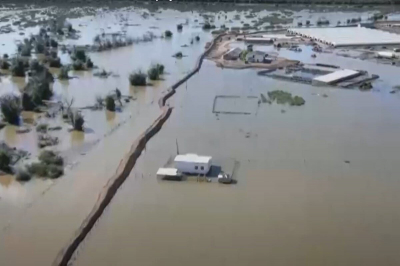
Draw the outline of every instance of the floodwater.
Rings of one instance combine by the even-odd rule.
[[[74,265],[128,265],[134,262],[140,265],[357,265],[400,265],[398,252],[400,212],[397,207],[400,197],[399,162],[399,94],[390,94],[391,87],[398,84],[398,68],[330,54],[318,54],[317,58],[310,58],[310,47],[302,47],[303,53],[280,49],[279,56],[311,63],[329,63],[348,68],[366,70],[381,77],[370,92],[332,88],[321,88],[257,76],[257,70],[233,70],[217,68],[213,62],[205,61],[200,72],[180,87],[169,102],[174,108],[171,116],[159,133],[150,140],[132,172],[74,257]],[[7,217],[1,220],[0,265],[49,265],[71,237],[93,205],[100,190],[115,171],[121,157],[134,140],[159,114],[157,101],[164,90],[191,69],[211,35],[201,30],[193,20],[202,18],[196,13],[167,10],[145,19],[140,17],[143,11],[127,9],[69,20],[81,31],[82,38],[71,43],[84,45],[102,30],[120,30],[119,19],[128,17],[129,23],[143,24],[126,28],[130,33],[139,36],[150,27],[160,27],[151,31],[159,34],[168,28],[175,34],[171,40],[157,39],[152,42],[89,55],[95,64],[120,76],[105,79],[94,78],[91,73],[72,73],[80,77],[67,83],[55,82],[56,100],[72,96],[77,107],[93,104],[96,94],[105,95],[117,87],[126,95],[131,95],[137,99],[125,106],[123,112],[113,115],[104,111],[84,111],[88,126],[94,132],[76,136],[68,133],[59,148],[68,151],[74,139],[78,147],[90,143],[98,145],[75,159],[81,163],[67,171],[65,176],[55,182],[37,179],[21,184],[6,176],[0,179],[0,213]],[[161,181],[155,177],[156,170],[176,155],[178,142],[179,152],[211,155],[218,162],[234,160],[238,165],[234,178],[239,182],[231,186],[196,181],[180,182]],[[302,107],[249,103],[250,114],[216,114],[212,112],[215,96],[239,96],[241,100],[277,89],[284,90],[305,98],[306,104]],[[166,65],[166,79],[146,88],[129,87],[127,76],[138,67],[145,70],[152,62]],[[18,147],[32,147],[32,141],[5,128],[0,132],[2,140],[11,141]],[[335,16],[335,12],[319,13],[304,10],[293,14],[303,19]],[[337,12],[338,20],[368,15],[372,11]],[[186,48],[180,48],[197,34],[202,40]],[[14,82],[0,83],[1,91],[17,88]],[[187,18],[189,23],[180,34],[176,30],[176,24],[185,22]],[[239,103],[227,101],[221,107],[230,111]],[[170,56],[177,50],[188,56],[178,60]],[[228,13],[231,20],[237,11]],[[216,20],[217,26],[225,22]]]

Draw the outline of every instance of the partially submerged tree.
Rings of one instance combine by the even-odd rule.
[[[19,77],[25,77],[25,68],[24,63],[21,59],[17,58],[15,58],[12,62],[11,70],[12,74],[12,76]]]
[[[70,109],[69,113],[69,117],[74,130],[77,131],[83,131],[84,119],[81,113],[77,111],[71,111]]]
[[[131,74],[130,73],[129,80],[131,85],[138,86],[145,86],[146,84],[146,74],[145,74],[140,70],[135,72]]]
[[[172,33],[170,30],[166,30],[164,34],[165,37],[168,38],[172,37],[173,34]]]
[[[148,76],[150,80],[158,80],[159,78],[159,74],[160,76],[159,70],[156,66],[152,66],[148,71]]]
[[[19,120],[21,111],[20,102],[20,98],[15,95],[11,94],[7,94],[0,97],[0,108],[3,116],[5,120],[6,121],[11,124],[15,125],[19,125]]]
[[[69,78],[68,74],[69,70],[69,66],[63,66],[62,68],[61,66],[60,72],[58,78],[62,80],[68,80]]]
[[[62,66],[61,61],[59,57],[55,58],[51,57],[49,59],[49,66],[53,68],[60,68]]]
[[[106,109],[109,111],[114,112],[115,110],[115,103],[114,98],[110,95],[108,95],[105,100],[106,102]]]

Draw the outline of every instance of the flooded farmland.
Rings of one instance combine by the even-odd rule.
[[[172,113],[161,129],[147,144],[133,169],[93,228],[75,252],[71,265],[159,265],[193,264],[198,265],[398,265],[400,261],[397,251],[400,238],[397,232],[400,216],[397,206],[400,199],[399,162],[399,94],[391,92],[398,83],[398,67],[373,61],[340,56],[335,53],[318,53],[316,59],[310,46],[301,45],[302,53],[288,49],[256,44],[253,50],[274,51],[281,57],[309,64],[334,64],[343,68],[362,70],[379,75],[370,91],[332,87],[320,87],[269,78],[257,74],[257,69],[223,69],[210,60],[205,60],[199,72],[178,88],[166,104],[173,107]],[[11,175],[0,176],[0,212],[4,218],[0,222],[0,265],[50,265],[72,237],[95,204],[100,192],[119,166],[124,155],[132,144],[161,113],[158,101],[168,88],[192,69],[205,46],[213,37],[211,33],[202,29],[205,14],[212,16],[216,26],[238,27],[257,18],[279,12],[280,23],[294,25],[307,19],[314,21],[322,17],[335,21],[356,17],[366,18],[378,10],[369,9],[353,10],[341,9],[337,10],[281,9],[255,8],[253,17],[245,18],[251,7],[240,7],[236,12],[231,5],[226,13],[221,13],[221,8],[194,12],[163,8],[154,10],[141,7],[123,7],[111,10],[101,7],[67,20],[80,32],[80,39],[64,41],[66,46],[91,44],[97,34],[124,31],[130,36],[141,36],[149,30],[159,37],[168,29],[174,34],[172,38],[156,38],[152,41],[88,54],[95,65],[114,74],[105,79],[94,76],[95,71],[70,71],[70,75],[78,77],[64,82],[56,79],[53,85],[54,100],[74,99],[73,107],[78,108],[94,104],[97,95],[105,96],[117,88],[132,99],[117,112],[83,109],[86,130],[82,132],[68,132],[68,125],[56,118],[49,123],[62,125],[62,130],[56,133],[60,140],[55,149],[65,157],[67,164],[64,176],[57,179],[34,178],[27,182],[19,182]],[[212,156],[215,163],[225,169],[234,160],[236,167],[234,174],[237,184],[231,186],[192,180],[177,182],[161,181],[155,173],[178,153],[193,153]],[[6,125],[0,132],[0,139],[10,145],[30,152],[33,158],[39,153],[35,129],[25,134],[16,134],[16,126]],[[131,72],[140,68],[146,72],[150,64],[163,63],[166,72],[161,80],[151,81],[152,86],[131,86],[128,77]],[[253,100],[276,90],[283,90],[304,98],[305,104],[299,107]],[[0,94],[19,93],[27,81],[7,76],[1,77]],[[4,53],[15,54],[15,45],[0,34],[0,44],[5,43]],[[62,62],[69,63],[69,54],[60,54]],[[180,50],[184,56],[180,59],[171,56]],[[396,10],[389,10],[388,17],[396,15]],[[181,22],[184,26],[181,33],[176,28]],[[189,43],[197,36],[200,41]],[[240,13],[241,20],[234,19]]]

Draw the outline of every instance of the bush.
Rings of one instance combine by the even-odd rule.
[[[205,22],[202,27],[203,30],[208,30],[217,28],[215,26],[215,25],[210,24],[209,22]]]
[[[63,175],[64,173],[63,168],[62,166],[54,165],[48,165],[47,170],[47,176],[52,179],[55,179]]]
[[[150,80],[158,80],[159,78],[160,73],[158,67],[156,66],[152,66],[148,71],[148,76]]]
[[[37,124],[36,131],[38,132],[45,133],[47,132],[48,124],[39,124],[38,126]]]
[[[79,112],[74,112],[71,116],[70,118],[72,123],[73,129],[76,131],[83,131],[84,119],[81,113]]]
[[[0,98],[0,108],[5,120],[9,123],[14,125],[18,125],[19,123],[19,118],[21,111],[20,105],[20,101],[18,97],[12,94],[6,94]]]
[[[4,59],[8,59],[9,57],[9,56],[6,52],[3,56]]]
[[[3,60],[5,61],[2,61],[1,65],[1,69],[6,70],[8,70],[10,66],[10,65],[7,61]]]
[[[55,68],[60,68],[62,66],[61,61],[59,57],[55,58],[51,57],[49,60],[49,66]]]
[[[67,66],[63,66],[63,68],[62,66],[58,77],[59,79],[64,80],[69,79],[68,73],[69,71],[69,67]]]
[[[89,69],[93,68],[94,65],[90,58],[87,58],[86,64],[86,68]]]
[[[164,67],[165,69],[164,65],[160,64],[156,64],[156,68],[157,68],[160,75],[164,73]]]
[[[37,44],[36,42],[35,49],[36,53],[41,54],[43,54],[45,51],[45,47],[43,43],[39,42]]]
[[[36,106],[33,102],[31,97],[25,92],[22,95],[22,107],[24,111],[32,111],[34,110]]]
[[[81,60],[77,60],[75,61],[74,61],[72,65],[73,69],[77,71],[84,70],[84,65],[82,61]]]
[[[293,106],[300,106],[305,104],[305,100],[302,97],[297,96],[293,97],[293,98],[290,104]]]
[[[29,181],[31,179],[31,175],[27,169],[22,168],[18,168],[16,171],[16,180],[26,182],[24,181]]]
[[[174,54],[173,57],[180,58],[184,57],[183,56],[182,52],[178,52]]]
[[[76,50],[74,54],[74,59],[77,60],[75,59],[82,61],[82,62],[86,62],[87,58],[86,54],[84,50]]]
[[[114,98],[110,95],[108,95],[105,100],[106,104],[106,109],[109,111],[114,112],[115,110],[115,103]]]
[[[21,77],[25,77],[25,71],[24,62],[22,60],[16,59],[14,59],[11,68],[12,76]]]
[[[29,45],[26,45],[22,46],[22,47],[20,51],[21,56],[31,57],[29,56],[31,56],[31,47]]]
[[[308,20],[306,20],[306,24],[307,26],[310,25],[310,21]]]
[[[49,164],[58,165],[63,165],[64,162],[62,157],[58,155],[54,152],[49,150],[43,150],[39,156],[39,160],[43,163],[49,165]]]
[[[43,100],[48,100],[52,97],[53,93],[48,82],[42,80],[36,79],[32,79],[27,83],[29,84],[25,87],[25,91],[28,93],[34,105],[41,105],[43,102]]]
[[[51,39],[50,42],[50,46],[54,48],[57,48],[58,46],[58,42],[53,39]]]
[[[196,36],[195,39],[197,42],[201,39],[200,38],[199,36]]]
[[[33,175],[35,175],[41,177],[46,177],[47,175],[47,166],[46,164],[41,162],[36,162],[38,163],[33,163],[27,167],[29,173]]]
[[[142,73],[140,70],[135,72],[131,74],[130,73],[129,80],[131,85],[138,86],[145,86],[146,84],[146,74]]]
[[[173,37],[171,36],[173,35],[171,31],[167,30],[166,30],[164,36],[165,34],[166,39],[167,38]]]
[[[10,166],[9,166],[11,162],[11,157],[7,151],[2,149],[0,149],[0,170],[7,173],[10,171]]]
[[[180,31],[182,31],[183,27],[183,25],[182,24],[178,24],[177,26],[177,30]]]

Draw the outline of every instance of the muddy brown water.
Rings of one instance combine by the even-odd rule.
[[[181,86],[168,102],[175,107],[170,118],[160,132],[150,141],[131,174],[86,240],[80,247],[74,259],[75,265],[128,265],[134,262],[140,265],[204,265],[399,265],[398,247],[400,214],[397,207],[400,198],[399,169],[399,94],[388,94],[392,86],[397,85],[397,68],[329,54],[320,54],[313,60],[309,47],[302,47],[302,54],[280,49],[280,56],[312,63],[334,63],[343,67],[366,70],[381,76],[370,92],[314,87],[257,76],[256,70],[230,70],[217,68],[212,62],[205,61],[200,73]],[[143,26],[126,28],[132,35],[139,36],[148,29],[160,34],[168,28],[175,34],[171,40],[157,39],[152,42],[89,55],[95,64],[120,76],[106,79],[95,78],[90,72],[70,73],[80,78],[54,84],[55,100],[73,96],[77,107],[93,104],[96,94],[105,95],[117,87],[126,95],[131,95],[137,99],[124,107],[123,113],[83,111],[90,133],[80,134],[62,132],[59,149],[68,151],[74,148],[78,151],[64,177],[56,181],[36,179],[20,184],[9,176],[0,177],[0,210],[1,216],[0,265],[49,265],[78,227],[96,201],[98,193],[114,172],[125,151],[134,140],[159,114],[158,98],[167,87],[190,70],[212,36],[194,25],[193,19],[203,20],[196,14],[167,10],[144,21],[140,16],[142,10],[120,10],[93,17],[84,17],[71,20],[74,26],[82,31],[80,40],[66,41],[72,44],[85,44],[103,29],[108,32],[120,29],[119,16],[129,17],[129,23],[139,23]],[[176,141],[182,153],[192,152],[211,156],[224,167],[224,161],[236,160],[239,166],[235,174],[238,184],[233,186],[191,181],[185,182],[164,182],[155,178],[156,171],[176,154]],[[250,115],[216,115],[211,112],[216,95],[257,96],[276,89],[282,89],[303,97],[307,103],[301,107],[262,104],[249,107]],[[137,88],[129,86],[127,75],[137,67],[146,70],[150,63],[166,64],[165,80],[154,83],[153,87]],[[35,153],[34,132],[19,136],[11,126],[0,131],[0,139]],[[300,10],[296,15],[313,19],[324,16],[345,19],[357,16],[368,16],[369,12],[314,13]],[[23,85],[23,81],[13,81],[6,78],[0,84],[0,92],[15,91]],[[199,33],[201,41],[188,48],[179,47]],[[184,23],[186,19],[190,21],[181,34],[176,32],[176,24]],[[178,61],[170,56],[179,49],[187,56]],[[93,143],[93,147],[82,152],[81,147]],[[229,13],[229,19],[235,15],[237,11]],[[229,27],[241,22],[235,21]]]

